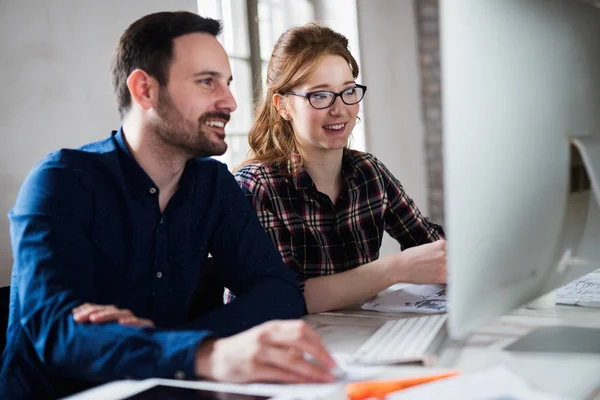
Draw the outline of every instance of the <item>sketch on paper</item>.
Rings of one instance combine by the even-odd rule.
[[[394,286],[382,294],[368,301],[362,305],[362,309],[384,312],[394,312],[423,313],[430,314],[447,312],[446,285],[427,285],[401,284]]]
[[[559,304],[576,305],[590,307],[600,307],[600,272],[592,272],[562,287],[557,290],[557,303]]]

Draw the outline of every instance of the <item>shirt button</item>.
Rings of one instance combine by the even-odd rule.
[[[181,380],[185,379],[186,376],[184,371],[178,370],[177,370],[174,375],[175,379]]]
[[[155,187],[151,187],[149,190],[149,193],[152,194],[156,194],[157,190]]]
[[[162,278],[162,274],[163,276],[162,272],[158,271],[156,274],[156,276],[158,279]]]

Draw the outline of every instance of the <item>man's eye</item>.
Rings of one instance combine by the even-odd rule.
[[[211,78],[206,78],[198,81],[198,83],[204,86],[208,87],[212,87],[213,83],[213,79]]]

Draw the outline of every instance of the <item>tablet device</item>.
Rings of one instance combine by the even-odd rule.
[[[257,395],[230,393],[210,390],[189,388],[175,387],[162,385],[158,385],[126,398],[125,400],[267,400],[273,397]]]

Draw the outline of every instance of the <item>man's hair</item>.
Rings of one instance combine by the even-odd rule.
[[[176,12],[159,12],[145,16],[131,24],[122,35],[114,52],[111,67],[112,82],[117,101],[118,110],[122,119],[131,108],[131,97],[127,84],[128,77],[134,70],[139,69],[143,70],[158,81],[161,86],[166,86],[168,81],[168,74],[173,56],[173,40],[181,36],[192,33],[207,33],[215,37],[222,31],[220,22],[209,18],[205,18],[193,13],[184,11]]]

